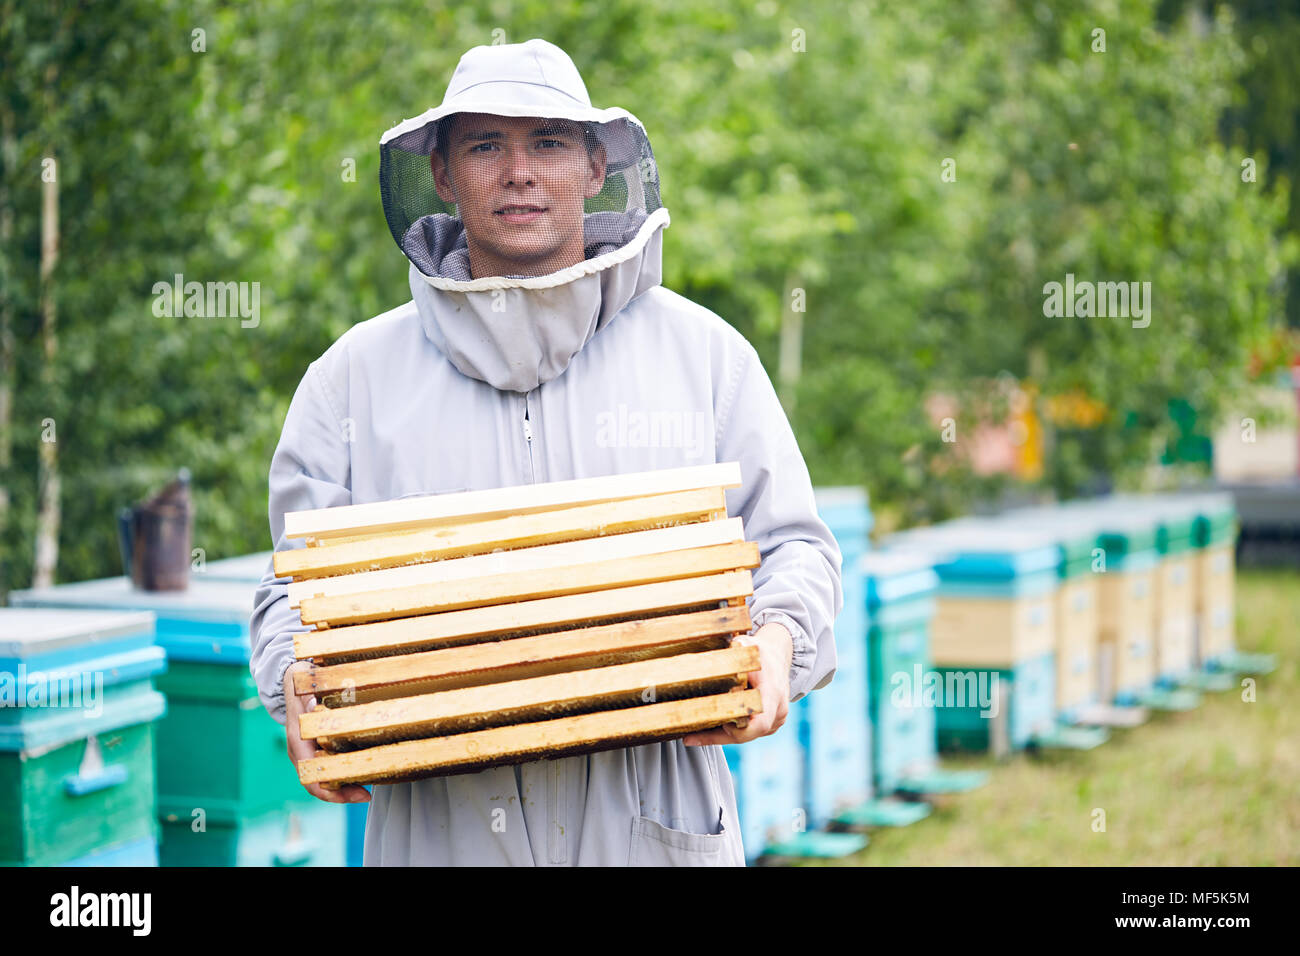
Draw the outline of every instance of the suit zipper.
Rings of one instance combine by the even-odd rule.
[[[531,425],[529,404],[527,395],[524,396],[524,404],[523,432],[526,442],[528,454],[529,470],[529,481],[534,484],[537,479],[536,474],[536,470],[533,453],[533,433]]]

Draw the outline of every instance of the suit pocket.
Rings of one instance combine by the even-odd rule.
[[[717,834],[700,834],[668,828],[647,817],[639,816],[633,820],[629,866],[720,866],[724,862],[723,849],[729,836],[723,827]]]

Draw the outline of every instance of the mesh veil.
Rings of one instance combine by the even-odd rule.
[[[618,114],[603,122],[582,118],[453,113],[390,132],[381,143],[380,182],[384,212],[393,237],[410,260],[426,276],[463,281],[494,276],[535,276],[557,271],[581,244],[580,259],[591,259],[632,242],[648,216],[661,208],[659,176],[651,147],[641,123],[623,111],[609,110],[600,115]],[[445,176],[443,195],[436,189],[431,157],[436,152]],[[478,274],[471,273],[468,233],[476,240]]]

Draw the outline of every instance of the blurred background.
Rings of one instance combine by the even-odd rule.
[[[122,575],[117,513],[189,469],[195,553],[208,562],[267,549],[267,470],[291,396],[307,365],[350,326],[408,301],[407,263],[387,231],[377,191],[380,134],[439,102],[458,57],[472,45],[545,37],[572,55],[597,106],[624,106],[646,125],[672,221],[664,236],[664,285],[716,311],[755,344],[790,416],[816,485],[867,488],[876,536],[976,512],[1105,492],[1217,486],[1235,493],[1244,549],[1283,568],[1240,579],[1256,598],[1238,612],[1239,642],[1283,653],[1278,677],[1295,691],[1300,589],[1299,283],[1300,3],[1125,0],[901,4],[662,1],[423,3],[0,2],[0,592]],[[1019,857],[967,844],[1001,804],[995,799],[972,816],[909,832],[892,861],[1053,862],[1039,835]],[[1047,315],[1045,285],[1073,280],[1149,283],[1149,321]],[[259,283],[257,320],[158,314],[158,282]],[[1224,863],[1296,855],[1272,842],[1280,805],[1253,792],[1258,821]],[[1221,775],[1300,772],[1295,740],[1265,772],[1224,765]],[[1073,767],[1060,785],[1071,794],[1104,771]],[[1206,824],[1197,820],[1168,830],[1170,848]],[[1197,747],[1205,726],[1159,750]],[[1212,799],[1244,808],[1246,798],[1226,792]],[[1213,862],[1212,850],[1171,860]]]

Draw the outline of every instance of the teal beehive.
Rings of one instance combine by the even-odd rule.
[[[261,577],[239,580],[237,574],[253,574],[251,561],[236,559],[243,569],[228,567],[229,576],[221,577],[222,562],[217,562],[218,576],[210,578],[196,571],[184,592],[148,592],[134,588],[125,576],[13,593],[13,602],[28,607],[101,608],[147,610],[157,617],[157,641],[166,650],[170,667],[156,682],[167,698],[167,713],[157,726],[157,811],[163,824],[161,857],[164,864],[187,865],[187,851],[197,843],[180,835],[199,818],[210,828],[231,828],[237,835],[269,814],[280,814],[283,823],[289,810],[322,803],[303,788],[287,755],[284,729],[263,708],[249,670],[250,639],[249,626],[255,588]],[[300,818],[308,828],[318,826],[318,814]],[[330,805],[329,813],[345,816],[343,805]],[[263,571],[270,568],[269,553]]]
[[[939,579],[929,652],[936,673],[925,675],[927,684],[923,698],[934,706],[936,735],[940,745],[987,747],[998,741],[995,721],[1010,722],[1006,742],[1015,749],[1054,729],[1055,603],[1059,586],[1060,548],[1042,531],[1013,528],[994,519],[966,519],[957,522],[909,531],[887,540],[889,551],[922,555],[932,562]],[[1019,699],[1013,702],[1006,696],[1013,688]]]
[[[162,650],[154,644],[154,621],[150,614],[0,608],[0,865],[69,865],[96,856],[104,865],[157,863],[157,829],[155,805],[154,724],[166,706],[151,680],[166,665]]]
[[[916,706],[910,688],[916,673],[929,667],[929,632],[939,580],[929,559],[923,555],[879,552],[865,556],[859,565],[864,578],[869,622],[868,640],[869,654],[869,712],[872,728],[874,778],[878,791],[883,794],[898,792],[905,781],[933,771],[936,760],[934,710]]]

